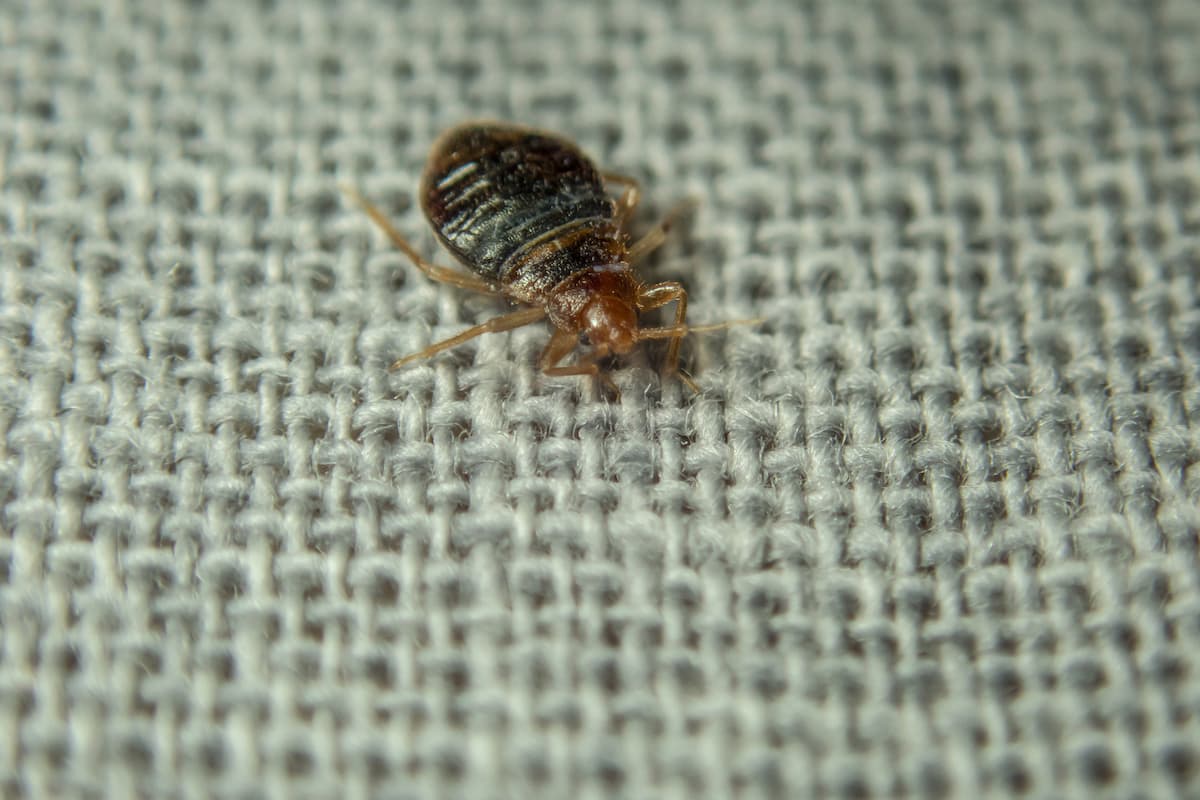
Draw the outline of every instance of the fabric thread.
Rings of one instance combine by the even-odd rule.
[[[1200,47],[1200,6],[1193,2],[653,2],[32,0],[0,5],[0,789],[4,797],[447,798],[1200,797]],[[354,185],[443,264],[413,197],[429,144],[447,126],[470,117],[506,118],[570,135],[603,166],[644,182],[638,231],[690,196],[700,204],[644,273],[686,282],[695,322],[765,316],[767,323],[688,340],[689,368],[706,391],[696,398],[657,371],[664,347],[647,346],[614,371],[623,399],[608,403],[587,383],[538,376],[543,325],[489,337],[394,374],[388,363],[503,309],[421,277],[338,189]]]

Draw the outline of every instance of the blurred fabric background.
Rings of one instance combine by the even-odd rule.
[[[1200,797],[1200,4],[1193,2],[658,2],[13,0],[0,5],[0,794],[9,797],[447,798]],[[638,231],[690,196],[700,204],[644,273],[688,284],[694,322],[764,315],[766,324],[689,339],[685,352],[702,394],[660,377],[661,343],[615,366],[619,404],[577,379],[543,379],[534,368],[545,326],[492,336],[398,373],[388,363],[505,308],[425,280],[338,191],[346,183],[372,197],[427,254],[439,253],[413,198],[429,144],[445,127],[474,116],[537,124],[576,139],[601,165],[644,181]]]

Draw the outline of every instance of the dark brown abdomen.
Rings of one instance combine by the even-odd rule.
[[[445,246],[468,268],[505,288],[516,298],[533,303],[555,285],[578,270],[623,262],[625,251],[614,220],[614,205],[595,166],[576,148],[561,138],[519,127],[500,125],[463,125],[444,134],[434,146],[421,186],[421,201],[424,212]]]

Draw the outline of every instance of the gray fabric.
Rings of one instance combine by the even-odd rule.
[[[11,797],[977,797],[1200,797],[1200,301],[1200,5],[1193,2],[615,2],[141,2],[34,0],[0,8],[0,795]],[[534,366],[545,326],[492,336],[396,374],[387,363],[503,308],[424,279],[337,190],[346,183],[374,198],[426,254],[437,251],[412,197],[429,144],[449,124],[475,115],[546,126],[576,139],[603,165],[644,181],[639,231],[689,196],[700,204],[644,273],[687,282],[695,322],[764,315],[766,323],[690,339],[687,362],[705,391],[697,398],[659,375],[660,343],[618,367],[619,404],[577,379],[541,379]]]

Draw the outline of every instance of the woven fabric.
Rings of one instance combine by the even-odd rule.
[[[1200,797],[1200,4],[1193,2],[574,2],[298,0],[11,0],[0,5],[0,796],[15,797],[435,798]],[[490,336],[395,373],[389,362],[504,310],[504,304],[429,282],[338,191],[357,186],[430,256],[438,251],[413,198],[428,147],[439,131],[470,116],[512,120],[563,132],[605,166],[643,181],[638,231],[690,196],[698,207],[644,268],[645,278],[684,280],[694,322],[765,316],[766,323],[690,338],[684,353],[701,395],[660,374],[661,341],[614,366],[619,403],[580,379],[542,379],[535,366],[545,325]]]

